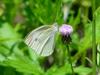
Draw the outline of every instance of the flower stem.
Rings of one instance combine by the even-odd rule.
[[[67,49],[69,58],[69,61],[71,65],[72,75],[75,75],[74,72],[73,66],[72,65],[71,56],[69,48],[69,45],[67,45]]]
[[[96,26],[95,21],[95,14],[94,16],[95,8],[95,0],[92,0],[92,6],[93,18],[92,31],[92,44],[93,54],[92,58],[93,56],[93,75],[96,75],[96,28],[95,24]]]

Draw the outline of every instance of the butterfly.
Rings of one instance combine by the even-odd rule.
[[[27,35],[25,39],[25,43],[31,48],[35,51],[34,52],[41,56],[48,56],[52,54],[54,50],[54,43],[55,35],[58,30],[58,26],[57,23],[52,24],[54,25],[44,25],[37,28],[32,31]]]

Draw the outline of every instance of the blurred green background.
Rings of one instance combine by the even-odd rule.
[[[66,49],[62,44],[60,39],[58,35],[56,38],[55,43],[56,43],[54,52],[51,56],[45,57],[41,57],[37,55],[33,52],[33,50],[26,46],[24,42],[23,41],[25,37],[29,32],[38,27],[42,25],[47,25],[45,24],[51,25],[56,21],[59,25],[59,26],[64,23],[72,25],[74,29],[74,31],[71,37],[72,38],[72,42],[70,46],[70,49],[72,61],[74,67],[75,75],[91,75],[92,71],[92,44],[91,40],[92,34],[92,28],[91,30],[92,24],[92,7],[91,0],[0,0],[0,75],[72,75],[70,64],[68,58],[68,54]],[[96,28],[96,35],[97,53],[97,71],[98,75],[100,74],[100,26],[100,1],[96,0],[96,8],[95,12]],[[68,16],[64,14],[63,14],[64,12],[69,15]],[[67,17],[64,19],[62,18]]]

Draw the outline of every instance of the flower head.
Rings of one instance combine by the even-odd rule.
[[[71,37],[70,36],[73,31],[73,30],[72,26],[64,24],[59,28],[59,32],[60,32],[62,36],[62,40],[64,44],[65,43],[69,44],[71,41]]]
[[[73,31],[73,30],[72,26],[64,24],[59,28],[59,30],[62,35],[66,36],[70,35]]]

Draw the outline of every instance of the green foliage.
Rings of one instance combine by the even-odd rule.
[[[91,75],[92,70],[91,65],[92,67],[92,61],[91,57],[92,53],[91,46],[92,48],[92,22],[91,18],[92,14],[91,9],[91,4],[90,0],[81,0],[83,1],[77,0],[11,0],[13,1],[7,0],[1,0],[0,3],[0,75],[72,75],[71,67],[68,58],[69,58],[68,55],[66,47],[64,47],[61,41],[61,38],[58,33],[58,36],[56,36],[56,45],[54,53],[51,56],[47,57],[41,57],[35,54],[32,49],[28,48],[24,43],[24,39],[26,35],[27,34],[32,30],[35,28],[45,24],[53,24],[56,20],[59,25],[59,26],[64,23],[69,24],[73,26],[74,30],[73,34],[71,35],[72,41],[70,48],[71,56],[74,67],[75,74],[80,75]],[[100,8],[99,0],[97,0],[97,8],[94,15],[95,15],[96,25],[96,44],[99,45],[100,45]],[[70,8],[68,17],[65,23],[63,20],[63,13],[62,11],[63,5],[68,5],[66,4],[70,5]],[[98,56],[99,59],[100,54],[98,51]],[[99,63],[98,69],[100,68],[100,64]],[[100,61],[97,62],[100,63]]]

